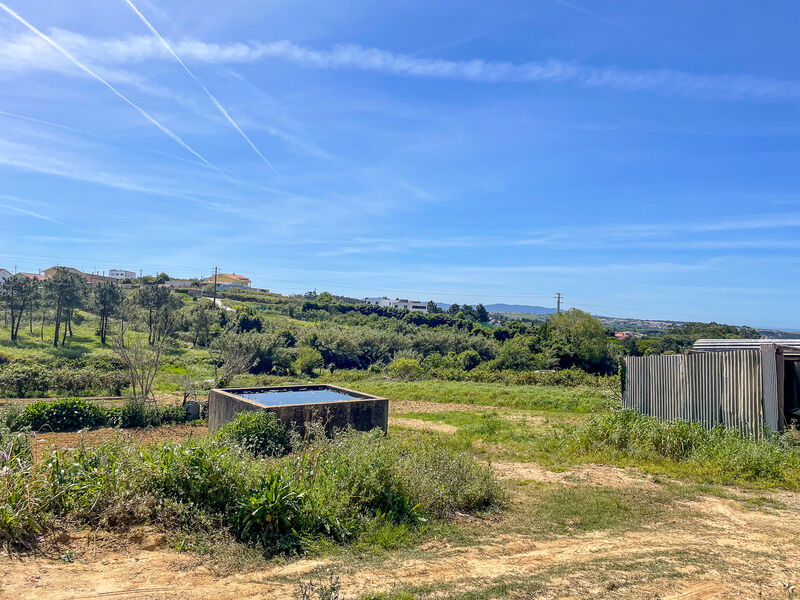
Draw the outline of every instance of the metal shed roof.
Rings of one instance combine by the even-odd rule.
[[[701,339],[696,341],[693,346],[693,350],[697,352],[730,351],[753,349],[758,349],[763,345],[768,344],[772,344],[783,350],[785,357],[800,357],[800,338],[791,339],[769,338],[763,338],[759,339]]]

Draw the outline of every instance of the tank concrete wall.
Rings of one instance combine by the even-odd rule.
[[[328,433],[337,428],[341,429],[349,426],[360,431],[369,431],[379,427],[386,433],[388,426],[388,400],[386,399],[331,385],[305,385],[253,388],[240,388],[214,389],[210,391],[208,403],[208,419],[209,431],[215,431],[242,411],[266,411],[274,413],[283,424],[292,426],[302,435],[305,431],[305,424],[314,421],[324,422]],[[244,398],[237,394],[246,393],[271,392],[291,393],[292,390],[298,391],[315,390],[328,390],[350,396],[352,400],[338,400],[334,402],[268,406]]]

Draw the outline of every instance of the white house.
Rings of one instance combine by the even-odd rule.
[[[377,298],[365,298],[363,302],[370,304],[383,307],[393,307],[393,301],[384,295],[383,297]]]
[[[402,299],[398,298],[392,300],[385,296],[378,298],[365,298],[363,302],[370,304],[383,307],[401,308],[402,309],[420,312],[427,312],[427,304],[417,300]]]
[[[123,279],[133,279],[137,277],[137,275],[135,272],[126,270],[118,269],[111,269],[108,273],[109,277],[120,280]]]
[[[7,278],[12,276],[12,273],[6,269],[0,268],[0,283],[4,281]]]

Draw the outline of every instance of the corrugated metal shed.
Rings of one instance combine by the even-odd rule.
[[[771,344],[783,350],[784,356],[788,358],[800,357],[800,339],[793,339],[765,338],[763,339],[701,339],[696,341],[693,346],[693,351],[699,352],[730,351],[750,349],[759,349],[766,344]]]
[[[626,374],[623,406],[661,419],[697,421],[709,428],[719,425],[734,428],[745,434],[757,437],[761,435],[765,423],[762,380],[762,354],[759,348],[726,352],[712,352],[683,355],[667,355],[644,357],[626,357]]]

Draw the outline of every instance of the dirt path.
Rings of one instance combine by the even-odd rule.
[[[499,478],[509,483],[512,504],[506,517],[464,518],[460,527],[477,532],[470,543],[435,537],[420,547],[377,557],[331,557],[276,561],[257,571],[222,574],[205,557],[168,550],[166,536],[145,529],[123,537],[103,532],[82,532],[59,540],[67,555],[0,559],[0,598],[59,600],[86,598],[160,600],[172,599],[203,600],[296,599],[298,583],[331,570],[339,574],[347,600],[414,587],[426,598],[506,585],[495,597],[558,599],[583,598],[685,600],[790,598],[784,584],[800,585],[800,494],[785,492],[758,494],[731,489],[725,491],[731,498],[683,496],[665,508],[664,520],[625,532],[595,531],[589,533],[544,536],[523,528],[503,528],[503,522],[524,514],[531,501],[514,482],[578,489],[586,485],[645,494],[663,491],[662,483],[637,470],[585,464],[557,473],[536,464],[504,461],[493,463]],[[173,439],[205,433],[204,425],[183,425],[136,432],[130,430],[121,434],[150,441]],[[418,402],[391,402],[391,414],[496,408]],[[391,416],[389,425],[454,433],[458,429],[448,424]],[[62,447],[79,442],[78,434],[53,434],[41,437]],[[85,433],[84,441],[99,442],[119,433],[115,430],[97,430]]]
[[[527,534],[488,535],[483,544],[459,546],[435,539],[398,559],[354,566],[334,558],[277,562],[259,571],[217,576],[202,557],[165,550],[163,536],[142,534],[121,542],[111,534],[79,535],[64,543],[78,555],[74,563],[50,558],[1,559],[0,564],[0,598],[63,600],[77,598],[198,599],[296,599],[298,582],[329,568],[339,572],[347,599],[409,586],[432,586],[447,593],[484,588],[496,583],[522,582],[538,592],[518,598],[650,598],[655,599],[788,598],[783,582],[800,582],[800,495],[780,493],[781,501],[790,503],[787,510],[748,510],[743,503],[709,496],[680,503],[697,517],[688,523],[680,520],[619,534],[602,531],[543,540]],[[655,488],[659,485],[638,471],[589,464],[563,473],[553,473],[533,464],[504,462],[495,465],[502,479],[532,480],[561,485],[592,484],[606,487]]]
[[[416,419],[393,417],[389,417],[389,426],[397,426],[420,430],[431,431],[448,434],[453,434],[457,432],[458,428],[454,426],[440,422],[424,421]]]
[[[403,400],[390,400],[389,405],[389,414],[424,413],[457,412],[498,411],[505,411],[510,409],[490,406],[452,403],[442,403],[421,401]]]

